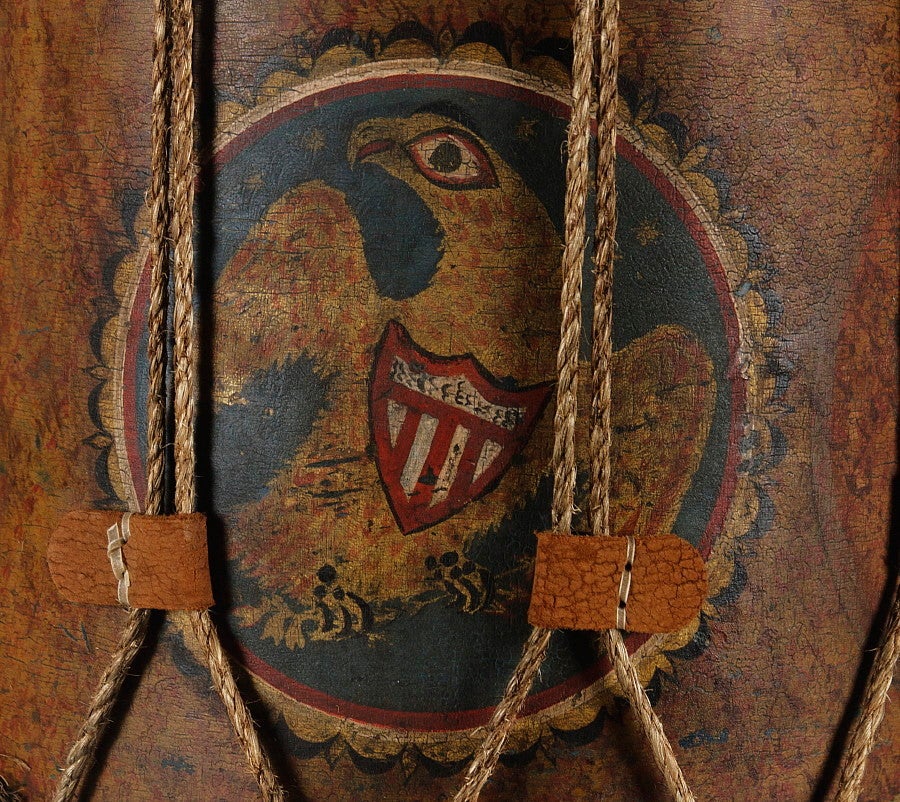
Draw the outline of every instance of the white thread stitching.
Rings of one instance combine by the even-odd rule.
[[[125,512],[120,522],[115,523],[107,529],[108,542],[107,551],[113,573],[118,583],[117,596],[119,603],[126,607],[129,605],[128,594],[130,586],[130,576],[124,558],[123,547],[130,537],[130,524],[131,512]]]
[[[618,629],[625,630],[627,625],[627,605],[632,583],[632,572],[636,549],[636,543],[635,538],[631,536],[626,536],[626,546],[625,565],[620,579],[618,603],[616,613],[616,625]]]

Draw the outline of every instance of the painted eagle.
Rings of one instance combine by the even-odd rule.
[[[440,601],[467,613],[502,613],[527,590],[527,557],[534,529],[546,525],[548,466],[552,437],[552,394],[559,326],[558,295],[561,238],[542,203],[500,154],[457,115],[427,109],[405,116],[364,120],[346,134],[346,158],[352,181],[324,175],[293,186],[268,207],[222,271],[215,288],[214,505],[228,525],[230,557],[263,588],[264,602],[244,612],[251,624],[267,618],[268,635],[295,648],[309,641],[376,632],[388,621]],[[711,363],[698,340],[680,326],[660,326],[614,355],[615,474],[612,509],[615,532],[669,532],[703,452],[716,395]],[[481,554],[515,552],[502,563],[518,585]]]

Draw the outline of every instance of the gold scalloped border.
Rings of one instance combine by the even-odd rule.
[[[569,73],[561,63],[545,55],[508,60],[489,44],[470,42],[453,47],[443,32],[434,47],[416,38],[395,40],[385,48],[338,44],[315,57],[311,51],[295,57],[297,70],[279,70],[270,74],[246,102],[226,101],[217,106],[218,129],[214,147],[215,153],[250,125],[299,98],[340,84],[373,78],[423,72],[498,81],[542,93],[569,106]],[[746,434],[756,434],[756,455],[772,452],[770,423],[775,415],[776,377],[769,367],[769,357],[778,347],[777,337],[770,331],[768,305],[762,291],[767,282],[761,268],[751,263],[747,241],[734,225],[737,218],[721,208],[719,192],[702,167],[711,149],[699,143],[682,154],[668,130],[652,121],[654,108],[648,104],[632,110],[622,101],[619,110],[618,131],[671,181],[699,217],[723,265],[741,330],[740,372],[747,385]],[[480,739],[479,730],[425,732],[381,727],[332,715],[292,699],[252,674],[251,679],[261,698],[281,713],[289,729],[303,741],[326,746],[332,760],[348,749],[375,760],[395,760],[411,746],[428,759],[448,765],[468,758]],[[101,385],[97,410],[105,431],[99,432],[106,472],[114,496],[133,510],[139,506],[127,461],[122,417],[125,341],[141,271],[147,257],[147,215],[139,214],[133,235],[144,246],[121,261],[113,284],[120,311],[107,321],[102,336],[102,365],[95,370]],[[567,699],[516,722],[506,747],[512,752],[523,751],[554,730],[575,731],[592,724],[620,692],[611,673]],[[734,574],[737,541],[754,527],[761,506],[759,479],[739,472],[730,508],[708,559],[709,593],[701,614],[710,619],[718,614],[713,599],[730,585]],[[658,672],[675,672],[669,654],[687,646],[698,635],[700,616],[682,631],[651,637],[632,656],[642,682],[647,685]],[[187,636],[188,648],[199,658],[199,652]],[[746,461],[755,455],[743,452]]]

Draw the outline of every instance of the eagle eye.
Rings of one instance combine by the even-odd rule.
[[[492,188],[497,186],[497,177],[490,159],[482,145],[469,135],[453,128],[443,128],[421,134],[405,145],[415,166],[427,180],[440,187],[454,190]]]

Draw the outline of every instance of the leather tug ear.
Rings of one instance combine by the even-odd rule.
[[[538,533],[538,546],[529,616],[529,622],[536,626],[552,629],[604,630],[617,629],[650,634],[676,631],[691,622],[698,614],[706,597],[707,580],[705,562],[693,546],[675,535],[640,537],[595,537],[549,532]]]
[[[47,553],[47,560],[53,582],[62,596],[70,602],[169,610],[205,610],[213,605],[207,546],[205,515],[197,513],[165,516],[152,516],[103,510],[71,512],[65,515],[51,537]]]

